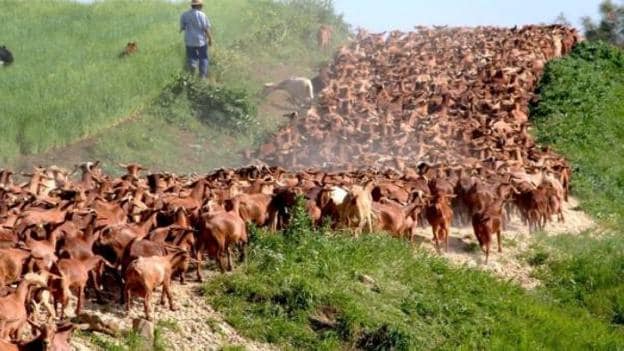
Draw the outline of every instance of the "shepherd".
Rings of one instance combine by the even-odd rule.
[[[198,65],[200,78],[207,78],[209,62],[208,53],[208,46],[212,46],[211,24],[207,16],[202,12],[203,4],[203,0],[192,0],[191,5],[191,9],[183,13],[180,19],[180,32],[185,31],[185,39],[187,62],[187,69],[193,73]]]

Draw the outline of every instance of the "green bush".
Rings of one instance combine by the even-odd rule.
[[[248,132],[256,128],[258,123],[256,119],[256,108],[245,91],[232,89],[222,86],[208,84],[204,81],[196,79],[188,74],[179,74],[165,90],[158,101],[160,107],[166,110],[168,116],[175,116],[176,112],[173,108],[179,106],[180,100],[184,101],[184,106],[190,106],[192,114],[201,121],[217,127],[238,132]]]

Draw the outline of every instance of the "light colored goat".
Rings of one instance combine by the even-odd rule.
[[[314,97],[314,92],[312,83],[310,79],[303,77],[291,77],[289,78],[277,83],[269,83],[265,84],[262,92],[262,96],[265,97],[277,90],[281,90],[286,92],[289,94],[290,100],[293,104],[300,105],[309,105],[312,101]]]

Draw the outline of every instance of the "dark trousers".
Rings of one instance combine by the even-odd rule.
[[[189,71],[194,72],[197,65],[199,69],[199,74],[201,78],[207,78],[209,62],[207,45],[205,45],[201,47],[193,47],[187,46],[186,49],[187,59],[187,63]]]

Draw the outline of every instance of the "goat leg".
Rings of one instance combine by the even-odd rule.
[[[125,286],[123,290],[122,295],[124,296],[125,304],[125,311],[127,312],[131,311],[130,310],[131,292],[128,286]]]
[[[232,257],[231,247],[228,247],[227,250],[227,269],[228,271],[232,271],[233,270]]]
[[[197,278],[198,282],[203,282],[203,278],[201,272],[201,265],[202,259],[203,259],[201,250],[197,250],[197,255],[196,253],[197,260],[197,264],[196,262],[197,268]]]
[[[152,321],[153,319],[152,315],[151,314],[151,298],[152,292],[150,291],[146,291],[145,297],[144,300],[144,310],[146,317],[147,320]]]
[[[240,243],[239,245],[240,255],[239,259],[239,263],[245,263],[246,261],[247,252],[246,251],[247,246],[246,243]]]
[[[440,251],[438,237],[438,233],[437,226],[433,225],[432,228],[433,233],[433,237],[435,245],[436,251],[438,252]]]
[[[219,262],[219,266],[221,273],[225,273],[227,265],[227,254],[225,250],[222,249],[221,248],[217,254],[217,258]]]
[[[171,295],[170,286],[170,279],[166,279],[163,285],[163,294],[165,294],[166,293],[169,304],[169,307],[171,311],[177,311],[178,309],[174,303],[173,302],[172,293]]]
[[[85,290],[84,286],[80,286],[78,289],[78,299],[76,309],[76,313],[75,311],[76,316],[79,316],[81,312],[83,305],[85,297],[85,293],[84,290]]]

